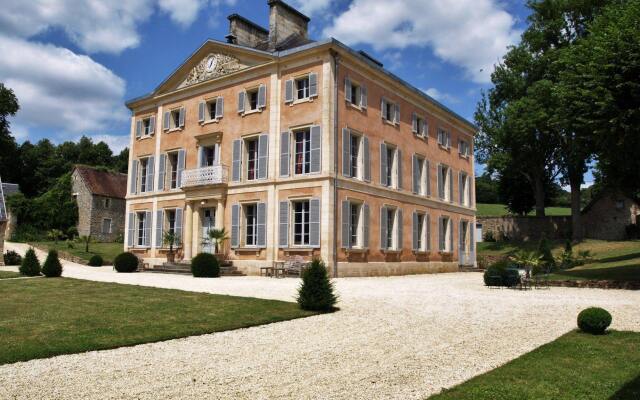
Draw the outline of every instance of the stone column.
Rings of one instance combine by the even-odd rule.
[[[225,205],[225,202],[222,200],[221,200],[217,202],[216,211],[216,219],[215,224],[217,229],[221,229],[224,228]]]
[[[200,243],[201,239],[200,237],[201,229],[200,218],[200,214],[202,211],[202,206],[198,204],[198,207],[194,210],[192,218],[192,253],[194,256],[197,255],[200,250]]]
[[[192,256],[192,237],[193,231],[192,227],[193,223],[193,207],[192,202],[188,201],[186,203],[186,208],[184,218],[184,244],[183,242],[184,260],[191,260]]]

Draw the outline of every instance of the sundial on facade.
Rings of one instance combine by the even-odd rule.
[[[238,59],[230,55],[218,53],[210,53],[199,62],[189,73],[187,77],[177,88],[180,88],[188,86],[207,80],[211,79],[240,70],[246,67],[246,65],[241,64]]]

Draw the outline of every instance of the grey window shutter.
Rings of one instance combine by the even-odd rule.
[[[157,186],[157,190],[159,191],[163,191],[164,189],[164,184],[166,173],[166,154],[162,153],[161,155],[160,153],[159,164],[158,179]]]
[[[387,109],[386,105],[387,101],[383,98],[381,100],[381,115],[382,119],[387,120],[389,119],[387,113]]]
[[[155,248],[162,248],[163,244],[164,224],[164,213],[162,209],[156,211],[156,219],[155,221],[156,233]]]
[[[348,128],[343,128],[342,131],[342,172],[345,177],[351,177],[351,170],[350,166],[351,166],[350,160],[351,156],[351,137],[350,132]]]
[[[365,135],[362,139],[363,151],[363,175],[365,181],[370,182],[371,180],[371,171],[370,158],[369,139]]]
[[[184,127],[185,123],[185,107],[181,107],[179,111],[179,127],[182,128]]]
[[[289,131],[281,133],[280,144],[280,177],[288,177],[290,173],[289,171],[290,163],[290,143],[289,145],[290,136]]]
[[[238,94],[238,113],[244,113],[245,101],[245,93],[244,91],[240,91]]]
[[[445,230],[443,225],[445,220],[441,217],[439,217],[438,220],[439,240],[439,249],[440,251],[444,251],[446,250],[445,243]]]
[[[403,186],[403,181],[402,152],[399,148],[396,153],[397,161],[397,189],[402,190]]]
[[[266,203],[262,202],[257,204],[257,243],[256,241],[258,247],[266,247]]]
[[[290,103],[294,101],[293,94],[293,81],[294,80],[290,79],[285,81],[285,104]]]
[[[345,100],[352,103],[354,100],[351,95],[351,82],[349,78],[347,76],[345,79]]]
[[[367,107],[368,100],[367,99],[367,89],[365,86],[361,86],[361,90],[360,107],[364,109],[368,108]]]
[[[444,189],[443,174],[443,166],[439,164],[437,168],[437,183],[438,197],[443,200],[445,191]]]
[[[452,219],[449,219],[447,224],[450,232],[449,236],[450,245],[449,249],[452,254],[454,251],[454,225]]]
[[[451,136],[450,132],[447,132],[446,135],[446,147],[449,148],[451,147]]]
[[[399,103],[396,103],[394,106],[395,113],[394,114],[394,123],[398,125],[400,124],[400,107]]]
[[[476,261],[475,260],[475,256],[474,258],[473,255],[475,252],[475,225],[472,220],[471,222],[470,220],[468,227],[469,225],[469,249],[472,254],[471,261],[472,262]]]
[[[418,246],[418,240],[420,232],[419,231],[418,216],[417,212],[414,211],[412,214],[412,251],[416,251],[420,250]]]
[[[198,121],[200,122],[204,122],[205,120],[205,109],[206,105],[205,101],[200,101],[198,105]]]
[[[267,179],[268,159],[268,134],[264,134],[259,136],[258,141],[258,164],[257,179]]]
[[[177,174],[176,183],[179,189],[182,185],[182,172],[184,171],[185,167],[186,153],[184,149],[180,149],[178,152],[178,158],[176,176]]]
[[[280,248],[284,248],[288,247],[289,218],[289,201],[280,201],[279,206],[279,239],[278,244]]]
[[[364,249],[369,247],[370,235],[370,209],[368,205],[369,204],[364,204],[363,207],[363,245]]]
[[[453,171],[450,167],[448,171],[449,183],[449,200],[452,204],[454,201],[453,193],[454,189],[454,180]]]
[[[418,133],[417,115],[415,112],[412,112],[412,132],[414,133]]]
[[[151,245],[151,240],[152,218],[152,212],[150,211],[146,211],[145,213],[144,230],[144,246],[146,247],[150,247]]]
[[[312,198],[309,203],[309,218],[310,222],[309,229],[310,227],[309,236],[310,246],[315,247],[320,247],[320,200],[317,198]]]
[[[426,244],[426,250],[429,251],[431,250],[431,227],[430,216],[429,214],[425,215],[425,216],[426,232],[425,238]]]
[[[464,252],[464,232],[463,228],[464,222],[461,220],[460,219],[458,226],[458,235],[459,239],[458,244],[458,248],[460,252]]]
[[[127,225],[128,236],[127,241],[128,247],[134,247],[135,239],[135,231],[136,233],[135,224],[135,213],[129,213],[128,216],[128,227]]]
[[[387,153],[386,144],[381,142],[380,147],[380,183],[384,186],[388,186],[387,177],[386,170],[387,172]]]
[[[266,85],[262,84],[259,86],[258,95],[258,108],[265,108],[266,106]]]
[[[431,195],[430,174],[430,165],[429,161],[425,159],[424,164],[424,182],[426,190],[426,195],[429,196]]]
[[[146,191],[149,192],[153,192],[154,190],[154,172],[155,160],[154,156],[150,156],[148,159],[147,172],[147,186]]]
[[[136,138],[140,138],[142,134],[142,120],[138,120],[137,122],[136,120],[136,126],[135,130]]]
[[[166,131],[170,129],[170,112],[168,111],[167,110],[164,114],[163,129]]]
[[[224,99],[222,96],[218,96],[216,100],[215,116],[217,120],[218,119],[222,118],[224,113]]]
[[[176,237],[177,245],[178,245],[182,244],[183,230],[184,225],[183,210],[182,208],[176,208],[175,211],[175,227],[174,229]]]
[[[317,80],[318,76],[317,73],[311,73],[309,76],[309,91],[310,97],[317,97],[318,93],[318,84]]]
[[[311,126],[311,146],[310,151],[311,155],[310,166],[310,173],[319,173],[321,169],[321,128],[319,125]]]
[[[350,213],[351,211],[350,202],[345,200],[346,201],[342,201],[342,229],[341,233],[342,239],[342,247],[347,249],[351,248],[350,227],[351,221],[351,217]]]
[[[412,192],[415,194],[420,194],[420,174],[419,167],[418,158],[416,154],[413,154],[412,159]]]
[[[130,192],[131,194],[135,194],[137,193],[138,171],[138,160],[132,160],[131,170],[130,175],[131,175],[130,186]]]
[[[240,214],[239,216],[240,206],[237,204],[232,205],[231,226],[231,248],[235,248],[239,247],[239,222]]]
[[[459,193],[459,204],[462,205],[464,204],[464,198],[463,181],[464,177],[462,172],[459,172],[458,175],[459,187],[458,185]]]
[[[382,206],[380,210],[380,248],[384,250],[385,248],[386,250],[387,240],[386,242],[388,226],[387,225],[387,211],[386,207]]]
[[[152,115],[150,118],[149,128],[149,132],[152,136],[155,132],[156,119],[155,115]]]
[[[420,134],[424,137],[427,137],[428,135],[428,124],[425,118]]]
[[[242,143],[242,139],[237,139],[233,141],[232,158],[232,182],[239,182],[241,178],[241,171]]]
[[[404,226],[403,217],[403,212],[400,208],[397,212],[396,216],[397,220],[397,249],[402,251],[403,247],[403,224]]]

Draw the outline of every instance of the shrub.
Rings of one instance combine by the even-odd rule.
[[[22,257],[17,253],[14,251],[10,250],[5,253],[3,257],[5,266],[6,265],[21,265],[22,261]]]
[[[95,254],[97,255],[93,255],[89,260],[88,265],[90,266],[99,267],[103,265],[104,263],[102,256]]]
[[[126,273],[131,272],[135,272],[138,268],[139,261],[137,257],[133,253],[129,252],[123,252],[117,256],[114,260],[113,264],[116,271]]]
[[[191,270],[194,277],[220,277],[220,268],[218,260],[213,254],[207,253],[199,253],[192,259],[191,266]]]
[[[43,263],[42,272],[46,277],[60,277],[62,273],[62,269],[63,269],[58,256],[58,252],[55,250],[50,250],[44,264]]]
[[[538,247],[538,252],[541,256],[540,260],[542,261],[540,266],[542,270],[546,272],[550,272],[555,269],[556,265],[555,264],[555,260],[552,254],[551,247],[548,239],[543,235],[539,242]],[[533,272],[536,274],[536,271]]]
[[[483,240],[486,242],[496,242],[496,240],[494,236],[493,231],[486,231],[483,236]]]
[[[634,224],[630,224],[625,227],[626,235],[627,239],[640,239],[640,221],[639,221]]]
[[[302,274],[302,283],[298,291],[298,296],[297,301],[300,307],[305,310],[328,312],[333,310],[338,298],[334,293],[334,287],[328,275],[324,262],[318,259],[314,259],[309,267],[304,270]]]
[[[26,253],[23,259],[19,270],[22,275],[31,276],[36,276],[40,275],[41,267],[40,263],[33,248],[29,248]]]
[[[603,334],[612,322],[612,315],[607,311],[598,307],[591,307],[580,312],[577,319],[578,327],[584,332],[599,335]]]
[[[487,269],[484,273],[484,282],[486,286],[505,286],[510,287],[515,285],[520,279],[518,271],[512,267],[509,261],[505,259],[496,262],[487,268]]]

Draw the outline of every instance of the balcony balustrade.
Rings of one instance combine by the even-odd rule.
[[[187,188],[200,186],[219,185],[227,184],[228,180],[228,167],[224,165],[216,165],[199,168],[186,170],[182,171],[181,182],[181,188]]]

